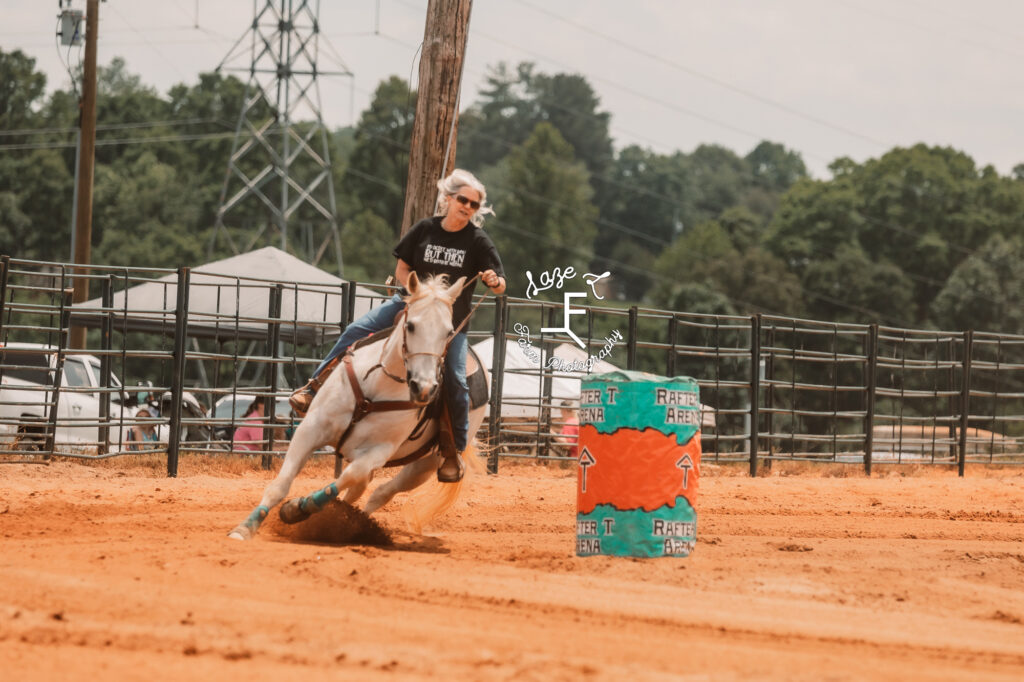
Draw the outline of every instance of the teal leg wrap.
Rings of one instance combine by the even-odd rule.
[[[261,505],[256,507],[242,524],[244,526],[254,533],[256,532],[261,524],[265,519],[270,510],[266,507]]]
[[[339,492],[336,484],[333,483],[320,490],[316,491],[308,496],[304,497],[300,500],[299,506],[302,511],[308,515],[322,510],[330,501],[338,496]]]

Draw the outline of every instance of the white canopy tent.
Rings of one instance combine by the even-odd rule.
[[[538,420],[540,413],[540,405],[543,393],[541,366],[527,357],[515,341],[507,340],[506,344],[502,385],[502,417]],[[551,381],[551,398],[544,398],[543,402],[569,400],[578,400],[580,392],[580,379],[575,377],[555,375]],[[473,349],[493,376],[493,367],[494,340],[492,336],[474,344]],[[542,359],[546,362],[546,353]]]
[[[343,280],[274,247],[265,248],[201,265],[191,270],[188,291],[188,335],[194,337],[266,339],[271,291],[279,284],[283,286],[280,315],[282,340],[305,343],[321,343],[338,335],[344,312]],[[113,295],[114,328],[132,331],[173,332],[177,284],[177,272],[124,289]],[[100,297],[73,306],[72,317],[74,323],[99,327],[104,316]],[[363,315],[381,295],[359,285],[356,290],[353,318]]]

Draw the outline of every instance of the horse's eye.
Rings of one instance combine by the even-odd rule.
[[[407,332],[411,333],[415,332],[415,327],[413,323],[409,321],[406,325],[406,328]]]

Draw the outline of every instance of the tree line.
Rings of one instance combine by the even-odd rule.
[[[799,153],[766,139],[742,155],[719,145],[702,145],[689,152],[658,153],[637,144],[616,148],[611,137],[611,117],[584,76],[564,73],[547,74],[526,63],[493,67],[477,99],[459,115],[456,163],[475,172],[487,186],[496,214],[485,225],[502,253],[513,296],[525,293],[526,274],[572,265],[578,272],[609,272],[609,300],[691,312],[733,314],[760,312],[838,321],[877,322],[898,326],[1024,332],[1024,162],[1007,177],[956,149],[919,144],[895,149],[861,163],[842,157],[830,164],[830,179],[811,179]],[[197,264],[229,255],[226,244],[211,237],[245,84],[232,76],[210,73],[160,94],[116,59],[99,69],[98,132],[94,198],[93,259],[96,263],[160,267]],[[0,51],[0,251],[19,258],[69,261],[74,167],[73,128],[77,120],[77,97],[70,89],[47,90],[45,77],[25,53]],[[391,77],[378,84],[371,102],[354,126],[333,131],[329,139],[347,279],[381,282],[393,269],[392,249],[400,230],[415,94],[401,77]],[[274,241],[251,239],[267,218],[256,205],[230,214],[236,243],[255,248]]]

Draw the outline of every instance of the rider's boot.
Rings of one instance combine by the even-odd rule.
[[[312,378],[303,386],[292,393],[289,398],[289,403],[293,411],[300,417],[304,417],[308,411],[313,400],[317,392],[333,371],[339,362],[338,358],[334,358],[320,373]]]
[[[455,483],[461,481],[465,472],[465,465],[461,457],[461,453],[457,448],[455,441],[450,416],[446,405],[440,416],[438,437],[439,451],[442,458],[442,462],[437,471],[437,480],[444,483]]]
[[[455,483],[461,481],[465,473],[465,464],[462,459],[461,453],[454,452],[444,456],[441,464],[437,471],[437,480],[446,483]]]

